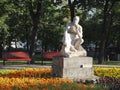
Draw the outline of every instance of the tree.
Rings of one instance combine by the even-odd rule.
[[[18,38],[22,38],[21,37],[20,35],[24,36],[22,34],[18,34],[18,30],[20,30],[20,27],[18,26],[24,25],[21,27],[25,28],[25,27],[26,21],[22,19],[25,19],[24,16],[26,17],[27,14],[26,9],[28,9],[30,13],[29,13],[31,17],[32,26],[33,26],[31,35],[31,39],[30,54],[31,58],[32,58],[34,50],[34,46],[37,35],[38,26],[41,13],[40,14],[41,9],[41,5],[42,1],[36,0],[28,0],[24,1],[18,0],[19,1],[10,0],[6,1],[8,0],[4,1],[1,2],[6,4],[3,4],[7,7],[5,8],[4,7],[4,12],[6,8],[6,12],[7,14],[9,19],[8,19],[3,23],[6,23],[10,28],[8,29],[9,33],[9,42],[11,42],[12,39],[14,38],[14,39],[18,37]],[[23,30],[27,31],[25,29]],[[25,23],[20,23],[23,22]],[[10,43],[9,44],[10,47]]]
[[[32,28],[31,40],[30,51],[29,53],[31,58],[32,58],[34,54],[35,42],[37,39],[37,33],[38,29],[39,21],[41,14],[41,8],[42,0],[36,0],[32,1],[34,0],[30,0],[26,2],[26,3],[28,7],[28,9],[30,13],[31,18],[33,27]],[[32,59],[31,63],[34,63],[34,60]]]
[[[60,50],[60,46],[62,39],[62,37],[66,23],[66,22],[70,21],[69,20],[71,16],[71,22],[73,18],[76,15],[80,16],[81,20],[80,22],[84,29],[84,36],[85,42],[89,43],[91,41],[97,42],[99,41],[101,42],[100,47],[100,54],[99,63],[102,63],[103,59],[105,55],[105,49],[110,42],[112,42],[116,41],[119,43],[120,34],[119,27],[119,5],[120,3],[115,3],[119,0],[113,1],[115,0],[103,0],[105,1],[97,0],[73,0],[75,1],[70,0],[66,1],[67,0],[55,0],[58,2],[54,3],[50,1],[52,0],[24,0],[1,0],[0,3],[1,8],[0,9],[0,14],[1,12],[0,19],[0,44],[2,47],[9,44],[10,47],[10,42],[14,40],[14,39],[19,40],[26,42],[27,41],[28,42],[27,47],[30,43],[30,54],[31,58],[33,57],[34,53],[35,43],[37,39],[43,40],[42,41],[43,46],[46,51],[51,50]],[[89,17],[88,18],[90,11],[92,12],[91,16]],[[114,30],[118,33],[113,32]],[[34,60],[31,61],[34,62]]]
[[[0,17],[0,59],[2,57],[2,53],[4,46],[5,42],[4,44],[4,39],[5,41],[7,34],[8,36],[8,31],[7,31],[9,27],[8,26],[5,22],[8,17],[7,10],[6,6],[5,8],[6,0],[1,0],[0,3],[0,14],[1,12]]]
[[[98,61],[99,64],[102,64],[102,62],[104,59],[105,55],[105,51],[107,39],[109,33],[109,29],[110,30],[113,23],[112,19],[113,17],[112,10],[114,6],[114,4],[118,1],[112,0],[104,0],[103,3],[103,28],[101,32],[101,37],[102,35],[100,43],[100,47],[99,51],[100,49],[99,53],[100,51]]]
[[[43,41],[42,42],[43,50],[46,51],[50,50],[52,51],[56,51],[60,50],[61,40],[62,42],[62,36],[64,29],[65,24],[64,19],[65,18],[67,18],[69,14],[69,10],[64,7],[60,6],[57,6],[52,2],[48,0],[47,0],[41,5],[43,6],[42,9],[42,16],[41,23],[40,27],[41,25],[41,29],[38,33],[38,35],[39,33],[38,38]]]

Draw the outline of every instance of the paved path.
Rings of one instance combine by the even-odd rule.
[[[47,65],[48,64],[45,65],[40,65],[32,64],[30,65],[26,64],[22,64],[20,65],[0,65],[0,70],[5,69],[18,69],[31,68],[51,68],[53,66],[49,64]],[[112,67],[116,67],[120,68],[120,65],[95,65],[93,66],[102,67],[108,67],[106,68]]]
[[[95,65],[93,66],[102,67],[108,67],[106,68],[115,67],[120,68],[120,65]]]
[[[51,65],[37,65],[33,64],[35,65],[31,64],[32,65],[25,64],[21,64],[23,65],[0,65],[0,69],[18,69],[31,68],[51,68]]]

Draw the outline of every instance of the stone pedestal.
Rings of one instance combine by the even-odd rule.
[[[92,57],[75,57],[67,58],[58,56],[53,58],[53,63],[52,67],[53,71],[52,72],[54,76],[62,77],[62,78],[77,79],[88,79],[94,76],[93,65],[93,61]]]

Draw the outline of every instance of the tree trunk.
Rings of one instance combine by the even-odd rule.
[[[102,37],[101,40],[100,48],[99,53],[98,64],[102,64],[102,63],[105,58],[105,54],[106,44],[108,40],[107,41],[109,33],[109,32],[111,28],[110,28],[112,25],[112,17],[114,16],[110,15],[109,13],[113,7],[116,1],[111,2],[111,7],[109,3],[110,3],[110,0],[105,0],[104,9],[103,14],[104,12],[103,17],[103,30],[101,36]],[[109,18],[108,14],[109,15],[111,16]]]
[[[32,60],[31,59],[31,63],[34,63],[34,58],[33,60],[34,53],[35,43],[37,39],[37,34],[39,21],[41,13],[41,8],[42,0],[38,0],[37,3],[36,7],[37,5],[36,9],[36,12],[34,12],[34,10],[32,6],[32,1],[30,1],[29,6],[30,4],[29,8],[30,14],[32,20],[33,26],[32,30],[31,41],[29,54]]]
[[[31,59],[31,63],[34,63],[34,58],[33,60],[35,46],[35,43],[37,39],[37,35],[38,27],[38,22],[39,18],[35,17],[33,19],[33,27],[32,32],[31,39],[30,52],[29,53],[32,60]]]
[[[0,58],[2,58],[2,54],[3,48],[2,43],[0,43]]]
[[[98,60],[98,64],[102,64],[103,60],[104,60],[105,48],[105,44],[106,40],[102,40],[104,41],[101,41],[100,46],[99,55]]]
[[[105,0],[104,9],[103,14],[104,12],[103,17],[103,29],[101,33],[101,37],[100,48],[99,47],[100,50],[99,51],[98,64],[102,64],[102,63],[104,59],[105,52],[106,40],[107,28],[106,29],[107,19],[107,13],[109,0]]]
[[[75,15],[75,8],[74,3],[71,3],[71,0],[68,0],[68,2],[70,9],[71,18],[71,22],[72,22]]]

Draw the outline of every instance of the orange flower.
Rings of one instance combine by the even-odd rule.
[[[48,88],[44,88],[43,90],[50,90]]]
[[[90,85],[89,87],[90,89],[94,88],[94,85]]]

